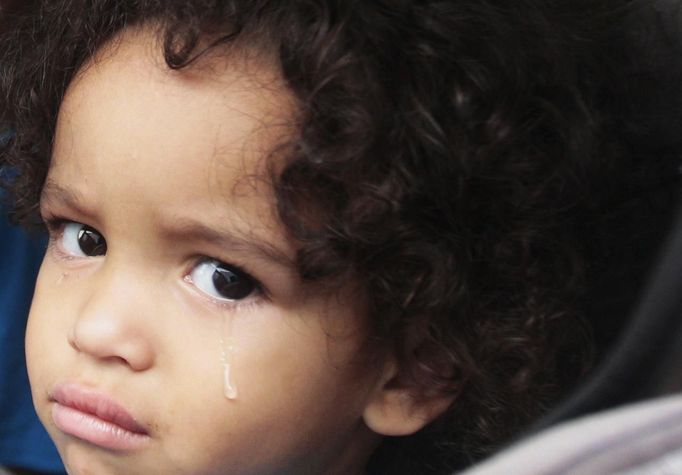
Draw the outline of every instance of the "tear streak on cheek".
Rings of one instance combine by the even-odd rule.
[[[221,336],[221,360],[223,372],[223,385],[224,395],[227,399],[232,400],[236,399],[238,394],[233,372],[234,368],[234,356],[236,349],[234,339],[232,334],[233,320],[233,315],[230,313],[223,316]]]

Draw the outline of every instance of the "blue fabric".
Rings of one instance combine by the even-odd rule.
[[[4,212],[0,208],[0,275],[2,279],[0,286],[0,465],[21,467],[46,472],[63,473],[63,467],[57,452],[35,413],[31,399],[24,355],[24,332],[35,278],[45,247],[44,240],[31,238],[21,230],[10,225]]]

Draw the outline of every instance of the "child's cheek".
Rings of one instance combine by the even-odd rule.
[[[64,357],[68,349],[67,334],[69,323],[69,315],[73,315],[75,310],[69,308],[72,303],[71,292],[67,284],[73,283],[75,278],[72,273],[60,269],[50,258],[46,256],[39,272],[30,311],[26,334],[26,350],[27,362],[30,380],[33,390],[39,389],[47,391],[48,387],[36,388],[36,386],[49,383],[45,378],[57,378],[51,366]]]
[[[51,370],[50,365],[53,360],[53,350],[58,339],[57,330],[59,324],[56,315],[59,311],[61,300],[55,297],[53,288],[59,276],[53,272],[47,258],[41,267],[37,280],[28,320],[26,335],[26,356],[28,373],[36,409],[43,423],[47,425],[46,420],[47,415],[43,409],[46,404],[43,395],[47,393]]]

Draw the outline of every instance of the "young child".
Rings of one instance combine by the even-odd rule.
[[[596,110],[596,33],[619,2],[550,2],[477,0],[376,2],[305,0],[164,1],[29,1],[9,18],[0,42],[1,123],[17,132],[2,154],[2,165],[18,170],[11,182],[18,217],[28,222],[39,212],[51,235],[28,320],[27,359],[35,407],[71,474],[280,474],[443,473],[484,455],[524,429],[571,386],[582,371],[590,346],[574,302],[580,291],[587,220],[579,211],[596,199],[590,186],[615,153],[608,140],[609,122]]]

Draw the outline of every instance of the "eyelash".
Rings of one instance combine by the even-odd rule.
[[[244,299],[240,300],[219,299],[200,289],[191,276],[193,270],[202,263],[208,260],[224,261],[204,255],[194,257],[189,267],[185,270],[183,280],[187,284],[192,286],[192,290],[198,297],[221,310],[226,311],[237,311],[241,312],[255,309],[269,299],[266,289],[260,282],[249,273],[243,270],[239,266],[232,264],[229,265],[243,274],[253,282],[254,289],[251,295]]]
[[[48,249],[55,253],[60,259],[70,261],[79,259],[79,257],[71,255],[63,250],[58,244],[63,235],[65,223],[66,224],[73,221],[53,215],[45,214],[42,219],[48,234]]]
[[[251,278],[255,287],[253,295],[244,300],[222,300],[214,297],[199,289],[190,276],[191,270],[207,258],[202,256],[193,261],[189,271],[184,272],[183,281],[192,286],[195,294],[212,305],[225,310],[238,310],[240,311],[253,309],[261,305],[264,301],[268,299],[267,293],[261,283],[247,273],[244,274]]]
[[[254,278],[251,273],[244,270],[239,266],[234,264],[230,264],[212,256],[200,255],[191,260],[191,265],[184,271],[183,281],[191,285],[196,294],[213,305],[222,309],[231,310],[247,310],[258,306],[269,299],[267,290],[258,279]],[[208,294],[199,288],[193,280],[191,276],[192,270],[206,261],[216,261],[228,265],[245,276],[246,278],[250,279],[254,286],[254,290],[251,295],[242,300],[219,299]],[[62,238],[64,233],[64,225],[71,223],[82,223],[70,219],[46,213],[41,217],[49,235],[48,249],[50,249],[62,260],[70,261],[84,259],[84,257],[74,256],[65,251],[60,247],[59,242]]]
[[[46,214],[42,216],[42,220],[49,235],[51,239],[56,234],[60,232],[60,228],[69,220],[63,218],[52,215]]]

